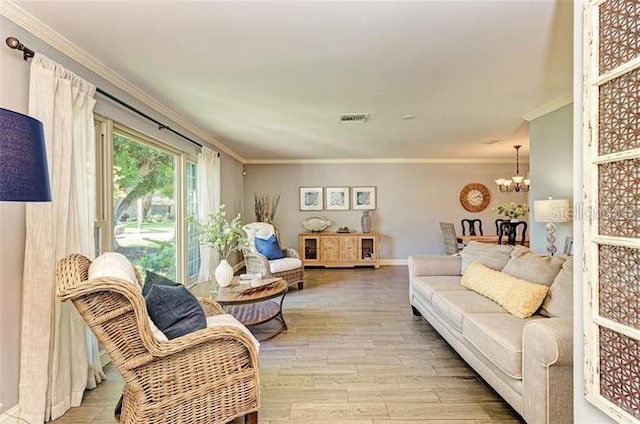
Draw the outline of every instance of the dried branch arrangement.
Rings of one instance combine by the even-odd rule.
[[[273,224],[273,220],[276,212],[280,197],[280,194],[274,195],[263,193],[254,193],[255,205],[255,210],[256,220],[259,222],[263,222]]]

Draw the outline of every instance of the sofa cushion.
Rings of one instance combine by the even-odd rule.
[[[432,304],[432,296],[434,292],[443,291],[466,291],[466,289],[460,285],[461,276],[423,276],[421,277],[415,277],[412,284],[413,291],[418,293],[428,304]]]
[[[498,270],[502,270],[509,260],[514,246],[508,245],[501,245],[475,242],[471,241],[460,253],[462,260],[462,265],[461,270],[463,274],[471,263],[478,261],[492,269]]]
[[[461,291],[439,291],[432,294],[432,302],[433,310],[437,313],[458,332],[462,334],[464,315],[470,313],[498,313],[508,314],[501,306],[490,300],[470,290],[465,290]]]
[[[542,304],[539,313],[544,316],[551,317],[573,316],[573,258],[571,257],[565,261],[561,270],[556,277],[550,287],[549,292]]]
[[[462,286],[470,289],[490,299],[500,305],[510,313],[520,318],[526,318],[534,314],[538,309],[546,296],[548,291],[548,287],[540,284],[534,284],[511,276],[505,273],[491,269],[478,262],[473,262],[462,277],[461,282]]]
[[[297,269],[302,267],[302,263],[300,259],[296,258],[289,257],[285,257],[285,258],[269,261],[269,267],[271,273],[275,273]]]
[[[567,255],[561,255],[553,256],[537,253],[523,246],[515,246],[511,254],[511,258],[501,271],[517,278],[537,284],[542,284],[550,286],[561,269],[567,258]]]
[[[472,313],[466,315],[463,326],[463,337],[479,351],[490,361],[508,375],[514,378],[522,378],[522,337],[524,326],[528,321],[542,317],[536,316],[526,319],[521,319],[509,314],[500,314],[488,313],[476,314]]]

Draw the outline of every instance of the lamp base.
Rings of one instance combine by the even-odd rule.
[[[557,251],[555,244],[556,241],[555,234],[556,227],[554,223],[547,223],[546,228],[547,236],[546,234],[547,246],[547,251],[552,257]]]

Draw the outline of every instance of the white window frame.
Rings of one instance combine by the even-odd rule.
[[[176,279],[189,285],[195,282],[198,274],[189,278],[187,274],[187,258],[188,254],[187,237],[186,195],[187,191],[186,172],[187,162],[197,162],[197,157],[191,153],[178,149],[170,144],[149,136],[101,115],[95,114],[97,147],[96,151],[97,177],[96,234],[99,239],[96,243],[99,253],[113,250],[114,235],[113,230],[113,133],[120,133],[134,140],[175,156],[175,170],[176,176],[175,187],[176,217]]]

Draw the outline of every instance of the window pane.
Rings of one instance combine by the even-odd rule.
[[[195,230],[195,224],[189,222],[187,232],[187,244],[188,248],[187,265],[187,275],[189,278],[196,277],[198,273],[200,264],[200,253],[199,244],[196,237]],[[187,197],[187,216],[197,216],[197,165],[193,162],[187,162]]]
[[[113,133],[114,145],[113,193],[114,199],[114,250],[123,254],[143,272],[148,269],[162,274],[172,279],[176,279],[176,242],[175,201],[176,159],[174,155],[132,139],[125,135]]]

